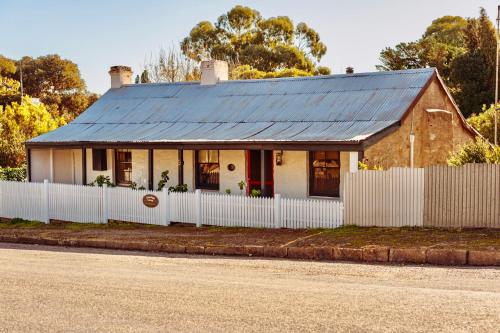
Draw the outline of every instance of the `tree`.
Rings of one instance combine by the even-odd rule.
[[[297,74],[297,71],[306,72],[310,75],[325,73],[326,69],[319,70],[318,63],[326,52],[327,48],[321,41],[318,33],[303,22],[295,25],[287,15],[264,19],[257,10],[248,7],[236,6],[228,12],[220,16],[215,23],[204,21],[198,23],[181,43],[181,48],[184,55],[196,61],[210,58],[228,61],[231,70],[237,73],[231,76],[237,78],[247,77],[252,78],[259,76],[262,71],[267,78],[267,73],[279,72],[283,74],[285,69],[292,70],[289,74]],[[245,75],[240,74],[245,71]]]
[[[489,104],[493,101],[494,91],[494,85],[496,38],[495,30],[484,9],[481,8],[479,17],[466,19],[458,16],[444,16],[433,21],[431,25],[427,28],[421,39],[413,42],[397,44],[395,48],[385,48],[380,55],[381,64],[376,66],[378,70],[395,70],[428,67],[436,67],[444,80],[449,87],[463,114],[467,116],[481,109],[483,104]]]
[[[20,60],[16,61],[0,56],[0,75],[20,82],[20,72],[23,71],[23,86],[25,94],[38,98],[45,104],[50,112],[56,116],[63,116],[67,121],[71,120],[82,112],[92,104],[98,97],[98,95],[88,92],[77,65],[71,61],[66,59],[62,59],[59,55],[49,55],[36,58],[24,57]]]
[[[485,138],[491,143],[495,142],[494,141],[494,105],[492,105],[487,109],[485,104],[482,110],[483,111],[477,114],[472,114],[466,121],[472,126]]]
[[[15,102],[4,107],[0,105],[0,166],[16,167],[25,163],[24,142],[34,137],[55,129],[64,123],[64,119],[54,117],[45,107],[42,103],[35,104],[29,96],[24,96],[21,103]]]
[[[8,77],[13,75],[16,71],[16,66],[15,62],[1,55],[0,56],[0,76],[6,76]]]
[[[426,67],[428,63],[427,59],[423,59],[423,50],[422,45],[418,42],[410,42],[408,43],[400,43],[393,48],[387,47],[381,52],[379,60],[382,62],[382,65],[377,65],[376,69],[385,71],[392,70],[397,70],[412,69]]]
[[[500,146],[493,146],[482,138],[478,137],[475,142],[470,143],[462,146],[459,150],[452,154],[448,160],[448,164],[452,166],[460,166],[469,163],[479,163],[500,164]]]
[[[453,60],[450,78],[454,88],[454,97],[460,106],[463,113],[467,116],[482,108],[484,104],[490,104],[494,98],[495,81],[496,51],[496,33],[493,25],[487,16],[485,10],[481,8],[480,17],[477,19],[469,19],[467,26],[465,38],[467,51]]]
[[[380,70],[397,70],[427,67],[436,67],[441,74],[444,80],[448,82],[451,63],[455,57],[465,52],[465,31],[467,27],[467,20],[459,16],[443,16],[433,21],[419,40],[413,42],[401,43],[394,48],[387,47],[381,52],[379,60],[383,63],[375,67]]]
[[[185,56],[183,53],[171,46],[167,51],[163,48],[160,49],[156,57],[150,56],[149,60],[144,65],[144,69],[141,75],[140,80],[141,83],[147,83],[151,82],[155,83],[164,82],[175,82],[199,80],[200,78],[200,73],[199,68],[193,60]]]

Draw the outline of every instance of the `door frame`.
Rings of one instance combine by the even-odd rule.
[[[246,176],[246,184],[247,182],[246,190],[246,194],[249,195],[250,191],[251,185],[260,185],[262,192],[262,184],[261,180],[254,180],[250,179],[252,169],[251,162],[251,150],[246,150],[245,153],[247,165]],[[267,186],[271,186],[271,197],[274,197],[274,150],[267,150],[271,152],[271,156],[270,160],[264,162],[271,163],[271,180],[263,182]],[[261,152],[263,150],[252,150]],[[262,170],[258,173],[262,175]],[[260,162],[259,169],[261,169],[261,164]]]

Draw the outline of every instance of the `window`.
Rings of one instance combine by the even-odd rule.
[[[107,170],[107,158],[106,149],[92,149],[92,153],[93,169],[95,171],[103,171]]]
[[[219,161],[219,150],[200,150],[196,152],[196,187],[200,189],[219,190],[219,174],[220,170]]]
[[[132,168],[132,152],[125,150],[116,150],[116,181],[118,185],[127,185],[131,184]]]
[[[310,195],[317,196],[324,196],[337,197],[339,196],[340,174],[340,155],[338,151],[319,151],[315,152],[310,152]]]

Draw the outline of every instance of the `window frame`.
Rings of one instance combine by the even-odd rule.
[[[133,170],[132,153],[130,150],[126,149],[117,149],[115,152],[115,174],[116,184],[119,186],[128,186],[132,184],[132,174]],[[130,173],[130,180],[126,181],[122,179],[120,179],[120,165],[123,164],[130,164],[130,171],[125,171],[125,168],[124,171],[124,176],[125,174],[126,173]],[[120,161],[120,153],[130,154],[130,161]]]
[[[209,190],[220,191],[220,174],[221,170],[220,165],[220,150],[212,149],[205,149],[201,150],[195,150],[195,181],[196,189]],[[202,165],[217,165],[218,169],[217,184],[215,185],[211,185],[200,182],[201,178],[201,173],[200,166]],[[217,162],[199,162],[200,151],[208,151],[208,156],[210,156],[210,151],[217,151]]]
[[[340,188],[341,166],[341,151],[328,150],[330,151],[310,151],[308,161],[309,177],[308,182],[309,192],[309,196],[319,197],[338,198],[340,197]],[[315,173],[315,169],[324,169],[322,170],[334,169],[338,170],[338,183],[337,187],[330,192],[318,191],[318,189],[314,187]],[[335,161],[337,162],[337,166],[327,166],[326,163],[327,159],[326,157],[328,152],[335,152],[338,154],[338,158]],[[315,154],[318,153],[325,153],[324,166],[314,166]]]

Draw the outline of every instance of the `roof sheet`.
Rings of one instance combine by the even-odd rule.
[[[29,142],[139,142],[260,141],[360,141],[399,121],[405,112],[434,73],[434,69],[424,69],[388,72],[362,73],[358,74],[260,80],[227,81],[211,86],[203,86],[196,82],[183,83],[127,85],[117,89],[111,89],[88,109],[68,125],[33,139]]]

